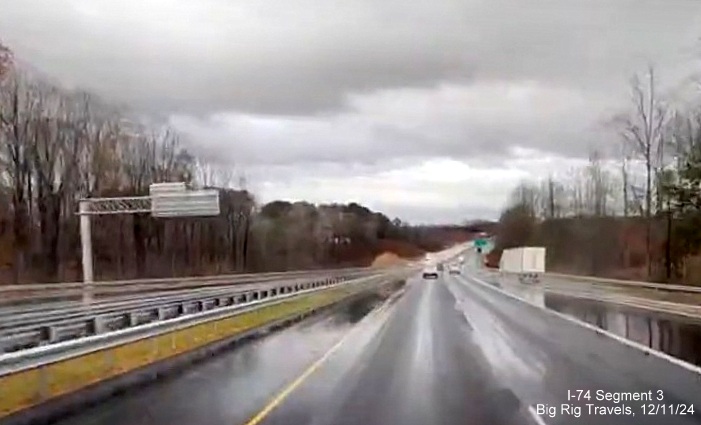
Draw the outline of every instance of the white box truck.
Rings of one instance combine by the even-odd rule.
[[[536,283],[540,281],[540,275],[545,272],[545,259],[546,249],[543,247],[519,247],[504,250],[501,257],[499,266],[500,272],[516,274],[520,282],[525,283]]]

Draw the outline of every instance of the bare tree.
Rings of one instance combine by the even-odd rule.
[[[0,80],[9,72],[12,67],[13,63],[13,56],[11,50],[0,42]]]
[[[62,238],[64,206],[78,186],[77,179],[79,172],[79,161],[83,143],[87,142],[91,119],[88,99],[84,97],[73,97],[65,96],[49,86],[38,84],[33,95],[37,100],[37,113],[33,116],[31,137],[28,141],[29,154],[31,159],[36,189],[36,200],[39,221],[41,248],[47,276],[57,276],[59,268],[59,245]]]
[[[536,198],[537,202],[535,214],[542,219],[550,219],[555,217],[555,204],[554,181],[553,177],[551,175],[549,178],[540,180],[534,188],[537,192]]]
[[[638,76],[634,77],[631,86],[632,92],[633,112],[623,120],[623,132],[624,140],[632,145],[637,153],[644,162],[646,175],[644,206],[644,215],[646,219],[646,240],[647,270],[648,278],[652,273],[652,254],[651,250],[653,183],[655,169],[660,166],[659,161],[664,151],[663,129],[667,118],[667,108],[660,98],[656,90],[656,79],[654,69],[651,65],[647,71],[646,79],[641,80]]]
[[[570,213],[575,217],[587,215],[588,213],[586,197],[587,189],[586,185],[587,183],[587,178],[585,170],[579,169],[571,169],[568,173],[568,183],[566,189]]]
[[[623,217],[629,217],[631,210],[630,200],[631,202],[630,187],[631,183],[630,178],[630,165],[632,153],[631,150],[631,144],[624,140],[624,142],[619,144],[618,157],[619,155],[620,186],[622,199],[621,200]]]
[[[512,205],[520,205],[526,208],[530,213],[533,218],[538,214],[538,208],[541,202],[539,188],[533,183],[526,181],[522,181],[512,192],[510,201]]]
[[[30,238],[29,234],[28,187],[31,183],[30,157],[27,141],[31,123],[31,111],[34,105],[29,93],[26,82],[22,75],[16,74],[4,82],[0,93],[3,97],[0,102],[0,125],[4,162],[11,181],[12,191],[13,239],[15,252],[14,265],[14,278],[15,283],[19,282],[25,267],[26,256]]]
[[[400,221],[396,223],[357,204],[320,206],[304,203],[274,202],[258,209],[254,195],[247,190],[245,176],[236,176],[232,167],[221,167],[197,159],[184,148],[180,136],[169,128],[153,129],[131,119],[86,93],[63,91],[13,70],[0,79],[0,261],[0,273],[4,263],[12,263],[15,282],[27,280],[31,271],[42,270],[41,279],[79,279],[80,240],[78,236],[77,203],[81,197],[145,196],[152,182],[181,181],[220,188],[221,213],[219,217],[201,218],[155,219],[145,214],[97,217],[93,232],[93,244],[99,278],[170,275],[309,267],[338,264],[364,264],[379,248],[381,238],[397,238],[411,244],[438,247],[435,230],[413,227]],[[522,195],[533,207],[540,196],[530,186]]]
[[[610,195],[611,183],[608,171],[603,168],[601,155],[596,149],[590,153],[589,163],[586,169],[587,185],[586,190],[587,196],[587,207],[589,214],[600,217],[608,214],[608,202]]]

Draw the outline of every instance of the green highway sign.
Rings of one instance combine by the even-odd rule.
[[[486,254],[490,252],[494,249],[494,245],[492,239],[486,238],[478,238],[473,241],[473,247],[481,254]]]

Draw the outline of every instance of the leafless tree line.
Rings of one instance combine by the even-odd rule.
[[[659,91],[655,68],[649,67],[643,75],[634,77],[630,85],[630,111],[613,118],[612,124],[619,137],[606,152],[592,150],[587,164],[562,176],[552,176],[539,182],[523,182],[513,191],[510,202],[511,208],[517,207],[525,214],[540,222],[556,219],[588,218],[587,223],[603,222],[591,218],[625,218],[645,223],[645,260],[648,278],[655,274],[654,266],[661,261],[655,255],[663,239],[664,267],[667,277],[671,279],[674,263],[674,225],[679,209],[675,188],[686,178],[683,173],[693,152],[701,146],[701,109],[678,109]]]
[[[76,269],[78,247],[76,211],[78,199],[85,197],[145,194],[149,184],[155,181],[192,180],[193,159],[181,146],[177,135],[168,130],[149,131],[117,114],[86,93],[64,92],[18,71],[5,72],[0,85],[0,192],[3,207],[0,213],[0,234],[5,246],[2,257],[13,272],[13,281],[22,281],[35,275],[57,278],[68,276]],[[146,249],[149,244],[161,244],[161,254],[175,256],[174,249],[162,244],[170,235],[164,227],[183,226],[183,222],[151,224],[142,216],[100,218],[96,228],[96,247],[111,244],[118,270],[124,267],[126,253],[134,252],[137,269],[142,269],[147,260]],[[105,250],[98,250],[98,255],[104,256]]]
[[[436,229],[409,226],[356,204],[317,206],[303,202],[274,202],[261,206],[246,188],[245,178],[228,167],[214,165],[190,153],[178,134],[169,128],[154,128],[143,125],[86,93],[62,91],[12,67],[9,50],[0,49],[0,283],[80,279],[80,245],[77,212],[79,199],[87,197],[114,197],[147,195],[150,183],[183,181],[193,187],[212,187],[220,189],[221,216],[205,218],[155,219],[145,214],[100,216],[93,219],[93,243],[97,279],[126,278],[277,270],[366,264],[383,249],[383,240],[403,241],[416,249],[440,249],[443,235]]]

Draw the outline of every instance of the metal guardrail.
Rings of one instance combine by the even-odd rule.
[[[151,284],[146,281],[123,281],[134,283],[127,286],[113,286],[113,282],[100,282],[95,290],[99,296],[91,303],[87,305],[76,300],[81,299],[82,289],[71,289],[54,291],[46,290],[33,294],[22,302],[15,299],[6,300],[4,306],[0,297],[0,324],[4,315],[13,315],[24,311],[54,309],[70,306],[91,307],[109,302],[124,301],[171,294],[188,294],[197,291],[204,291],[235,286],[246,287],[278,281],[282,279],[345,276],[355,273],[365,273],[378,269],[366,268],[351,268],[353,269],[318,270],[302,272],[244,275],[230,275],[203,277],[198,279],[188,278],[194,282],[179,283],[170,279],[161,284],[161,280],[155,285]],[[55,284],[65,286],[74,284]]]
[[[384,272],[376,269],[363,269],[351,271],[341,274],[337,273],[303,278],[278,277],[276,281],[249,285],[232,285],[186,292],[175,295],[164,295],[146,299],[142,298],[118,302],[108,302],[90,306],[75,305],[46,311],[33,311],[0,317],[0,353],[16,351],[39,346],[53,344],[64,341],[139,326],[145,324],[232,306],[245,306],[252,302],[262,300],[272,300],[282,296],[308,290],[315,290],[356,278],[382,274]]]
[[[309,270],[286,272],[260,273],[237,274],[195,277],[144,279],[105,281],[95,282],[88,285],[82,282],[12,285],[0,285],[0,305],[17,305],[25,303],[37,303],[61,300],[80,299],[85,291],[89,290],[94,297],[105,297],[159,291],[220,286],[224,285],[239,284],[273,281],[283,278],[336,274],[343,274],[354,271],[373,270],[369,268],[346,268],[344,269],[331,269]]]
[[[209,298],[213,299],[226,297],[243,292],[273,288],[282,281],[292,284],[304,283],[312,279],[345,279],[369,274],[361,272],[357,272],[338,276],[331,276],[307,278],[280,279],[274,282],[266,282],[254,284],[237,284],[212,288],[184,290],[151,294],[147,296],[121,297],[116,300],[111,299],[86,306],[80,303],[69,303],[53,305],[51,309],[42,308],[42,306],[22,309],[4,309],[8,313],[0,312],[0,335],[5,330],[36,321],[44,321],[49,318],[67,319],[74,315],[87,314],[93,315],[115,311],[127,311],[144,306],[171,303],[193,302]]]
[[[587,290],[583,291],[575,289],[559,288],[553,288],[551,293],[557,296],[582,299],[634,308],[635,309],[644,310],[676,316],[682,316],[689,318],[697,319],[701,318],[701,306],[692,304],[681,303],[627,295],[623,293],[606,291],[602,289],[596,290]]]
[[[545,272],[540,275],[545,278],[553,278],[582,283],[624,287],[643,288],[663,291],[701,294],[701,287],[697,286],[637,281],[621,279],[606,278],[584,275],[576,275],[553,272]],[[490,268],[489,271],[496,274],[507,273],[495,268]]]
[[[153,379],[157,375],[185,365],[192,361],[224,348],[236,341],[260,334],[295,321],[371,290],[381,288],[395,280],[407,278],[413,269],[405,267],[382,271],[373,276],[328,284],[324,287],[311,288],[254,301],[245,304],[228,306],[147,324],[36,348],[0,355],[0,388],[11,397],[0,397],[0,421],[7,418],[10,423],[49,420],[87,402],[101,400],[113,392]]]
[[[592,301],[660,314],[676,318],[682,317],[696,322],[701,319],[701,307],[690,300],[689,302],[672,301],[657,297],[653,294],[646,294],[642,292],[629,291],[633,288],[643,288],[661,292],[668,291],[666,295],[698,293],[698,287],[689,287],[682,285],[671,285],[601,278],[591,278],[587,276],[570,275],[555,273],[546,273],[545,277],[553,277],[573,282],[561,281],[557,283],[546,280],[541,281],[543,292],[556,296]],[[488,270],[490,277],[500,279],[500,273],[496,270]],[[499,281],[500,285],[505,282]]]
[[[644,288],[674,292],[697,293],[701,294],[701,287],[673,284],[656,283],[637,281],[631,281],[619,279],[602,278],[590,276],[563,274],[562,273],[546,272],[543,277],[548,277],[590,283],[596,283],[620,286]]]
[[[269,292],[267,296],[256,298],[250,298],[250,293],[241,294],[235,303],[197,311],[182,315],[102,333],[96,333],[80,338],[35,347],[25,350],[0,354],[0,376],[41,363],[60,360],[62,358],[119,344],[128,341],[145,338],[201,322],[254,310],[262,307],[276,304],[303,295],[339,287],[385,281],[392,278],[405,278],[416,270],[409,268],[397,268],[380,271],[373,275],[344,280],[314,281],[289,286],[287,290],[275,293]],[[285,285],[278,285],[279,289]]]
[[[13,322],[22,319],[53,315],[55,316],[68,315],[78,312],[90,311],[92,312],[105,311],[109,309],[127,309],[142,303],[171,300],[176,302],[181,300],[185,300],[208,296],[231,293],[265,287],[280,281],[281,279],[276,280],[278,281],[227,285],[211,287],[152,292],[144,294],[133,294],[100,299],[88,305],[73,301],[24,305],[0,309],[0,331],[11,326]],[[291,278],[290,282],[303,280],[306,278]]]

